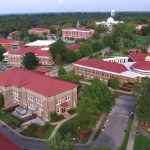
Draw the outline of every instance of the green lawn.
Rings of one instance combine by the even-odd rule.
[[[38,126],[34,124],[30,124],[32,125],[29,125],[27,129],[26,129],[19,134],[21,134],[25,136],[39,138],[44,139],[48,139],[50,136],[52,132],[56,126],[54,125],[50,125]]]
[[[150,150],[150,139],[149,139],[145,137],[141,134],[137,135],[136,136],[134,146],[134,150]]]
[[[123,143],[121,146],[120,150],[126,150],[126,149],[128,142],[129,137],[131,128],[132,126],[132,121],[129,117],[128,124],[128,129],[125,136]]]
[[[68,133],[70,133],[72,137],[76,138],[77,137],[77,133],[78,127],[76,121],[77,123],[77,118],[75,117],[71,119],[62,124],[57,133],[58,133],[63,136],[67,134]]]

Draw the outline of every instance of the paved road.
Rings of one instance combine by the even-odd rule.
[[[43,140],[39,140],[37,139],[33,140],[35,139],[26,138],[22,136],[17,134],[12,130],[0,122],[0,132],[1,132],[15,143],[22,148],[26,149],[35,150],[46,150],[47,148],[47,143]]]
[[[79,150],[87,150],[92,147],[97,147],[108,146],[112,148],[112,150],[118,150],[122,143],[125,135],[124,131],[127,127],[127,125],[128,119],[130,114],[134,109],[135,102],[132,97],[126,96],[122,96],[117,99],[116,104],[113,108],[111,114],[108,119],[108,121],[105,125],[106,128],[105,129],[99,138],[92,143],[88,145],[80,145],[76,146],[76,149]]]

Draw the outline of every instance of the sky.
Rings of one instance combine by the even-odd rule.
[[[0,14],[20,13],[37,13],[56,12],[95,12],[106,11],[110,11],[113,9],[116,11],[150,11],[150,0],[0,0]]]

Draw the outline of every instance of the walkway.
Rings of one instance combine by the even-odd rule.
[[[127,150],[133,150],[134,146],[135,137],[138,130],[138,120],[137,120],[135,115],[132,125],[132,127],[130,133],[129,140],[128,141]]]
[[[93,130],[91,135],[86,144],[92,143],[97,132],[99,128],[103,121],[103,120],[107,114],[105,113],[103,113],[100,117],[97,123],[95,128]]]
[[[75,117],[76,116],[78,115],[76,114],[73,115],[57,123],[52,123],[52,125],[57,125],[51,134],[49,138],[49,139],[53,138],[56,134],[58,130],[62,124],[70,119]]]

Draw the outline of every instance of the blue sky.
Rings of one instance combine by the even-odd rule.
[[[113,9],[117,11],[145,11],[149,10],[150,12],[150,0],[0,0],[0,14],[17,13],[26,13],[45,12],[76,12],[83,11],[81,12],[88,11],[109,11]]]

